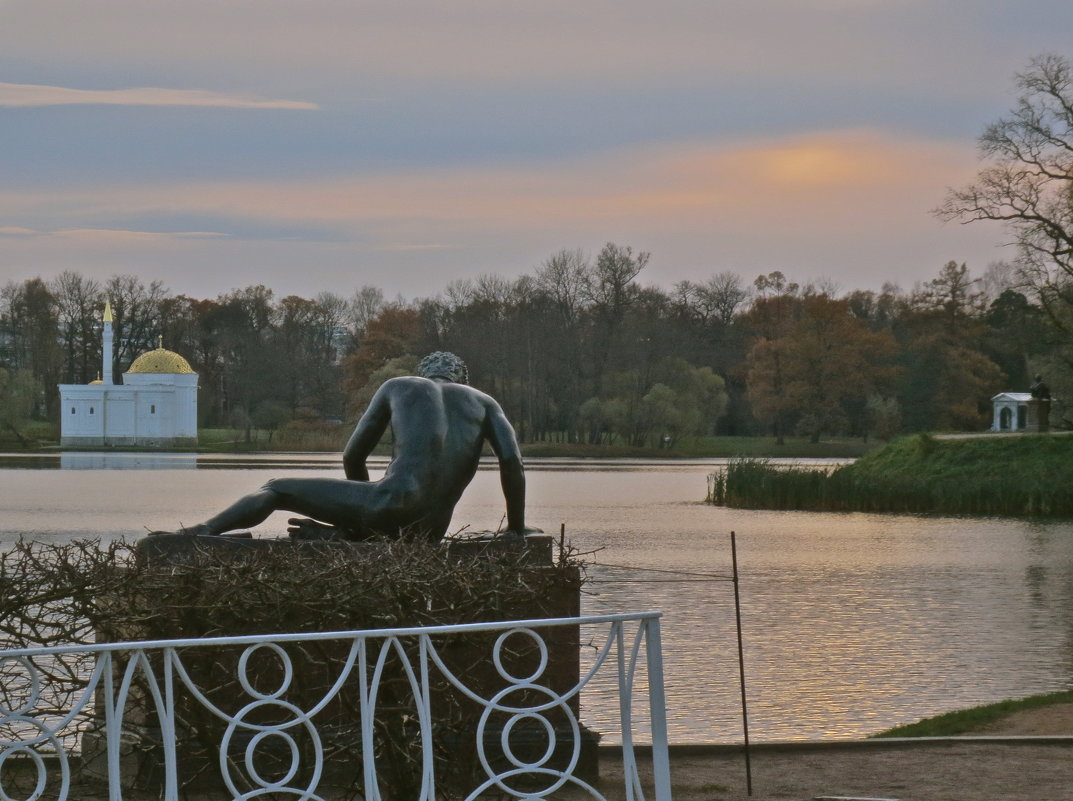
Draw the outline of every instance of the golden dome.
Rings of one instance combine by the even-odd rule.
[[[191,374],[195,372],[185,358],[174,352],[159,347],[154,350],[143,354],[133,361],[127,373],[178,374]]]

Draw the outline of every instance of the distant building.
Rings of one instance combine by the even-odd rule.
[[[135,446],[166,447],[195,445],[197,441],[197,400],[198,376],[183,356],[165,349],[159,341],[158,348],[138,356],[123,377],[123,383],[116,385],[112,380],[113,320],[110,303],[106,303],[103,321],[102,366],[101,377],[87,385],[59,384],[61,407],[61,446]]]
[[[1028,402],[1033,398],[1030,392],[1002,392],[992,398],[993,412],[993,423],[990,430],[995,432],[1010,431],[1021,431],[1026,429],[1028,422]]]

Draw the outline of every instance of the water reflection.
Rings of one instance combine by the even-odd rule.
[[[60,455],[60,468],[64,470],[103,470],[107,469],[128,470],[179,469],[195,469],[197,465],[197,453],[130,453],[122,454],[79,452],[65,452]]]
[[[856,737],[950,709],[1068,687],[1073,674],[1073,525],[1065,522],[1039,523],[990,519],[742,511],[715,508],[701,503],[713,460],[648,464],[621,462],[604,465],[585,460],[529,460],[529,521],[553,532],[565,523],[569,540],[581,551],[591,552],[586,613],[663,609],[669,725],[675,742],[732,741],[741,736],[732,588],[729,583],[675,572],[726,575],[730,570],[729,531],[738,531],[750,720],[756,740]],[[154,468],[54,470],[0,469],[0,543],[25,535],[42,539],[140,537],[145,530],[195,522],[275,475],[342,475],[338,456],[298,454],[274,460],[269,457],[197,456],[197,470]],[[492,465],[481,471],[459,505],[452,528],[495,529],[504,514],[498,478]],[[614,709],[608,694],[591,693],[582,700],[587,722],[606,731]],[[286,515],[278,515],[256,531],[259,536],[284,535]]]

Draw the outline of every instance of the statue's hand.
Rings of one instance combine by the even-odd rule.
[[[306,518],[292,518],[288,520],[289,537],[300,540],[332,540],[345,539],[345,532],[334,526]]]

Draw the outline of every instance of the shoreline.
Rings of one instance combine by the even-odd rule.
[[[869,738],[846,740],[804,740],[757,742],[750,743],[749,750],[751,754],[798,754],[824,752],[918,748],[947,745],[1012,746],[1073,746],[1073,734],[1061,735],[964,735],[933,737]],[[741,755],[746,751],[744,743],[672,743],[667,746],[671,759],[692,757]],[[622,748],[617,744],[597,745],[601,758],[621,758]],[[651,758],[652,744],[633,744],[634,752],[638,757]]]

